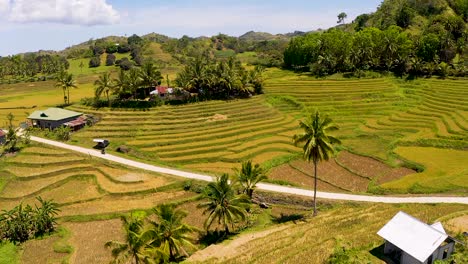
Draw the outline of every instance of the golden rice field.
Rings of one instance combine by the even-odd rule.
[[[335,134],[343,141],[344,148],[356,153],[378,159],[394,167],[408,166],[415,161],[402,156],[395,152],[396,146],[425,147],[428,153],[435,148],[449,148],[464,151],[468,146],[468,103],[465,99],[467,80],[423,80],[407,81],[391,78],[363,79],[316,79],[311,77],[273,69],[266,72],[265,94],[248,99],[203,102],[179,106],[165,106],[145,111],[134,111],[102,109],[92,109],[79,105],[72,105],[69,109],[99,115],[103,118],[100,123],[75,134],[72,139],[78,144],[91,146],[91,139],[96,137],[110,139],[112,148],[125,144],[134,150],[130,155],[151,162],[216,174],[230,172],[244,160],[251,159],[269,168],[288,163],[300,157],[301,149],[292,145],[292,136],[299,132],[297,121],[316,109],[330,116],[341,129]],[[447,183],[449,187],[431,191],[449,191],[464,192],[468,186],[468,180],[462,180],[455,185]],[[367,191],[364,183],[357,184],[355,189],[326,183],[329,190],[356,191]],[[285,174],[279,176],[271,172],[275,179],[303,185],[302,181]],[[410,184],[389,189],[399,192],[412,191]],[[374,175],[368,177],[374,185],[381,182],[372,180],[386,171],[375,171]],[[399,174],[389,178],[395,180],[404,175]]]
[[[182,191],[180,180],[165,175],[149,173],[142,171],[126,169],[122,167],[64,150],[51,148],[39,145],[24,149],[18,156],[2,158],[2,165],[0,169],[3,183],[0,189],[0,208],[8,210],[22,202],[32,205],[35,201],[35,197],[40,196],[44,199],[53,199],[62,207],[59,217],[88,216],[126,212],[138,209],[148,209],[154,207],[157,203],[184,201],[195,195]]]
[[[347,203],[320,214],[316,217],[294,223],[288,223],[283,226],[276,226],[261,232],[267,235],[258,235],[254,233],[245,234],[219,245],[213,245],[197,253],[187,260],[186,263],[309,263],[325,263],[333,251],[335,246],[344,246],[349,249],[355,249],[360,256],[366,259],[365,263],[387,263],[379,258],[382,248],[379,247],[385,242],[375,233],[399,211],[404,211],[428,223],[433,223],[437,221],[442,221],[448,233],[453,235],[457,234],[454,227],[449,224],[451,219],[467,213],[468,205],[416,205],[352,204]]]

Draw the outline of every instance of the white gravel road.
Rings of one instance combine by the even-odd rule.
[[[213,177],[205,175],[167,168],[152,165],[108,154],[103,155],[100,151],[67,144],[60,142],[32,136],[31,140],[45,144],[78,152],[95,157],[104,159],[128,166],[155,172],[191,179],[206,181],[213,181]],[[410,197],[380,196],[360,195],[324,192],[317,192],[317,197],[321,198],[337,200],[358,201],[366,202],[387,203],[453,203],[468,204],[468,197],[440,197],[442,196]],[[304,189],[263,183],[257,184],[257,188],[261,190],[281,193],[313,197],[313,191]]]

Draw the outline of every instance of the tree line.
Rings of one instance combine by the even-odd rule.
[[[0,79],[18,79],[40,75],[44,76],[44,81],[47,76],[52,76],[57,73],[69,69],[69,63],[64,56],[57,55],[45,54],[29,53],[22,55],[17,55],[5,57],[0,57]]]
[[[292,39],[284,53],[284,66],[289,69],[304,71],[309,71],[316,76],[325,76],[340,72],[353,72],[359,75],[364,71],[392,72],[399,76],[406,74],[417,76],[430,76],[434,74],[442,76],[452,75],[457,76],[466,76],[467,72],[466,60],[468,35],[464,18],[460,15],[448,15],[442,12],[442,7],[436,10],[429,7],[425,9],[418,5],[418,11],[408,4],[403,4],[400,9],[390,11],[392,1],[384,1],[376,14],[364,14],[357,17],[353,24],[340,26],[321,33],[312,33]],[[423,20],[422,14],[431,14]],[[418,24],[420,28],[418,30],[414,29]],[[412,31],[406,29],[413,26]],[[419,21],[429,21],[425,24]],[[350,30],[349,26],[355,26]],[[378,27],[368,26],[370,24]]]
[[[242,66],[241,62],[233,57],[226,60],[218,60],[207,55],[203,55],[189,60],[181,72],[179,72],[175,81],[176,85],[184,88],[191,93],[197,93],[200,99],[228,99],[232,97],[246,97],[252,94],[259,94],[263,93],[263,81],[262,74],[263,70],[260,66],[252,70],[248,70]]]

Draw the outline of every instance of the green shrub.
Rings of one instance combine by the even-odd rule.
[[[19,242],[20,243],[24,242],[32,238],[37,237],[52,233],[55,229],[57,212],[60,211],[57,204],[51,201],[44,200],[40,197],[35,198],[39,201],[41,207],[35,206],[35,209],[29,205],[23,206],[22,203],[10,210],[3,210],[0,216],[0,241],[9,241],[15,243]]]

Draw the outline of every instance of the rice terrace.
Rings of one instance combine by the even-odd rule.
[[[368,1],[353,5],[332,0],[336,7],[303,1],[256,3],[239,2],[240,7],[221,2],[216,10],[204,3],[170,3],[161,7],[154,3],[122,3],[112,0],[39,3],[31,0],[31,10],[21,1],[0,2],[0,21],[13,29],[5,31],[7,40],[0,44],[0,264],[33,263],[445,263],[468,263],[468,53],[467,2],[462,0],[402,0]],[[57,28],[56,44],[45,38],[19,45],[19,39],[37,32],[51,32]],[[201,20],[205,16],[222,21],[232,26],[213,28]],[[326,19],[317,12],[323,8],[338,15]],[[305,9],[311,24],[301,25]],[[158,10],[158,22],[148,11]],[[284,11],[273,18],[270,13],[277,9]],[[259,31],[292,32],[283,34],[272,34]],[[60,32],[77,35],[69,39]],[[155,31],[168,33],[133,34]]]

